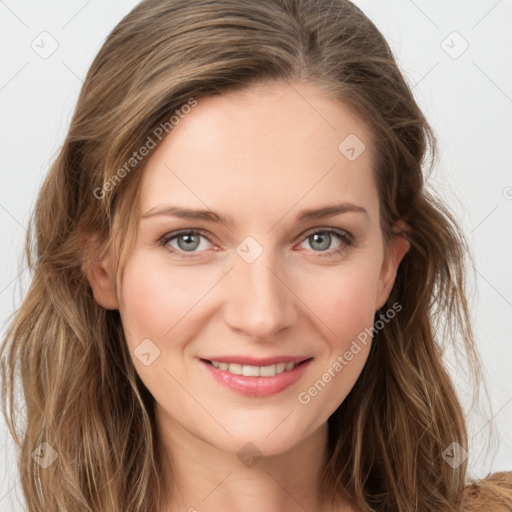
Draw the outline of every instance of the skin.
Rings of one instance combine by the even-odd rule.
[[[372,172],[371,131],[340,102],[327,98],[317,86],[306,83],[267,85],[202,99],[148,157],[141,185],[141,213],[171,205],[210,210],[233,217],[233,226],[161,215],[140,219],[137,242],[127,261],[120,290],[114,289],[115,265],[111,252],[94,266],[88,275],[96,301],[107,309],[119,309],[134,367],[156,400],[158,430],[176,476],[176,487],[168,503],[162,502],[160,511],[185,510],[232,511],[331,510],[322,498],[318,478],[326,457],[327,419],[345,399],[363,369],[371,344],[365,345],[330,383],[306,404],[298,402],[298,394],[309,389],[365,329],[373,325],[375,312],[384,305],[393,285],[399,263],[410,245],[396,236],[386,255],[379,220],[379,200]],[[245,354],[262,357],[280,355],[308,355],[314,358],[299,382],[275,395],[264,398],[243,396],[215,382],[198,359],[221,354]],[[296,220],[299,210],[329,205],[343,200],[364,207],[368,213],[350,212],[306,222]],[[188,253],[182,237],[167,243],[189,258],[181,258],[157,242],[165,235],[183,229],[202,229],[205,233]],[[367,147],[356,160],[350,161],[337,148],[349,134],[355,134]],[[254,238],[264,251],[254,262],[248,263],[235,250],[248,235]],[[161,353],[148,367],[133,354],[137,346],[148,337]],[[333,227],[350,234],[355,242],[350,246],[333,234],[323,245],[311,236]],[[262,456],[252,467],[245,466],[236,454],[250,441]],[[335,510],[353,511],[347,503]],[[340,247],[346,248],[340,255],[333,252]]]

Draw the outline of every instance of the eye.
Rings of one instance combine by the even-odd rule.
[[[345,231],[333,228],[323,228],[323,229],[310,232],[306,235],[306,239],[302,243],[309,242],[315,252],[326,253],[321,255],[327,257],[346,252],[354,243],[352,237]],[[195,253],[202,252],[199,248],[205,248],[201,241],[203,239],[211,243],[208,237],[200,230],[182,230],[184,231],[173,232],[163,236],[159,241],[160,245],[165,247],[170,252],[184,258],[189,257],[193,257]],[[341,241],[337,247],[330,249],[334,237]]]
[[[323,228],[325,229],[314,231],[309,233],[303,243],[308,242],[315,250],[315,252],[325,252],[326,254],[321,256],[331,256],[337,254],[342,254],[348,250],[353,244],[353,240],[349,234],[341,230],[333,228]],[[333,240],[333,235],[340,241],[339,245],[332,249],[328,250]]]
[[[205,244],[201,244],[201,239],[209,240],[200,230],[186,230],[184,231],[174,232],[163,236],[159,243],[171,252],[181,257],[190,257],[196,252],[203,252],[195,250],[204,245]],[[172,245],[171,242],[176,242],[177,247]],[[185,253],[192,253],[190,255]]]

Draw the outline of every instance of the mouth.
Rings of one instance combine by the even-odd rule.
[[[272,377],[279,374],[290,371],[313,358],[308,358],[298,362],[291,361],[287,362],[280,362],[272,364],[262,365],[252,365],[237,363],[231,363],[224,361],[220,361],[203,359],[203,361],[217,369],[227,372],[234,375],[242,375],[248,377]]]
[[[262,365],[251,365],[228,361],[224,358],[223,362],[217,359],[199,359],[202,365],[213,379],[212,383],[218,383],[236,393],[253,397],[268,397],[279,393],[297,383],[301,378],[314,357],[304,358],[292,358],[288,357],[284,359],[294,359],[296,360],[281,361],[271,364],[267,364],[268,360]]]

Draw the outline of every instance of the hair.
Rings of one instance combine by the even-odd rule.
[[[348,0],[264,0],[256,2],[229,0],[145,0],[128,13],[108,36],[86,75],[66,138],[42,186],[29,225],[25,251],[32,279],[21,306],[14,312],[2,348],[2,409],[19,451],[18,467],[28,511],[156,512],[165,473],[155,422],[154,399],[138,376],[128,353],[119,312],[102,308],[95,300],[84,270],[112,247],[117,263],[116,282],[119,290],[124,264],[136,239],[140,182],[145,160],[134,159],[134,152],[155,138],[155,129],[192,100],[271,83],[311,82],[358,114],[371,130],[374,155],[373,170],[379,193],[380,219],[386,250],[398,219],[404,220],[408,228],[399,234],[410,242],[384,310],[397,302],[403,309],[382,329],[375,332],[367,362],[349,395],[328,420],[329,455],[322,482],[333,503],[342,495],[366,512],[456,511],[474,494],[474,487],[467,485],[467,459],[454,468],[443,459],[442,452],[454,442],[468,450],[468,435],[464,411],[442,357],[446,348],[457,347],[468,361],[468,372],[476,384],[481,381],[481,366],[472,331],[465,281],[467,245],[450,209],[426,186],[423,172],[429,158],[433,169],[437,142],[383,36],[366,15]],[[45,441],[58,453],[58,460],[42,471],[31,455]],[[491,482],[479,493],[483,503],[492,503],[498,486],[510,509],[512,489]],[[26,417],[20,433],[15,388],[19,371]]]
[[[497,472],[492,475],[489,475],[484,479],[472,482],[465,490],[462,504],[464,512],[478,512],[482,511],[503,512],[510,512],[512,509],[512,483],[511,472]]]

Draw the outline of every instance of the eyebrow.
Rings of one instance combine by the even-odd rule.
[[[211,210],[192,209],[176,206],[166,206],[159,208],[152,208],[142,215],[143,219],[158,216],[174,216],[179,218],[199,220],[224,224],[227,226],[232,226],[234,222],[233,216],[224,216]],[[351,212],[362,213],[369,217],[368,212],[364,207],[347,202],[343,202],[338,204],[328,205],[318,208],[301,210],[297,216],[297,221],[309,221],[336,216],[341,214]]]

